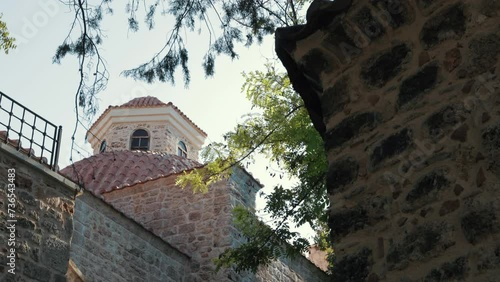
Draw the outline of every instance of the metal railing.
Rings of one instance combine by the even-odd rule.
[[[22,151],[31,157],[40,161],[38,162],[47,164],[51,170],[57,171],[57,166],[61,141],[62,130],[62,126],[57,126],[30,110],[0,91],[0,130],[1,138],[4,138],[4,142],[10,144],[15,147],[18,151]]]

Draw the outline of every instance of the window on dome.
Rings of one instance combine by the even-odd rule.
[[[106,140],[103,140],[100,145],[99,153],[102,153],[106,151]]]
[[[149,135],[147,131],[142,129],[139,129],[133,132],[131,139],[131,144],[130,149],[133,150],[142,150],[146,151],[149,150]]]
[[[178,156],[185,157],[187,157],[187,148],[184,142],[180,141],[179,140],[178,147]]]

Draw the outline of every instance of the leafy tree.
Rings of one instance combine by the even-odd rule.
[[[192,171],[179,178],[177,184],[183,187],[190,185],[197,191],[207,191],[209,185],[226,177],[230,172],[233,165],[248,165],[257,153],[263,154],[289,175],[294,177],[299,181],[291,187],[276,186],[271,194],[266,196],[267,202],[264,212],[268,214],[275,224],[274,229],[269,228],[242,207],[235,209],[235,224],[249,240],[238,247],[226,251],[217,262],[219,267],[235,264],[237,270],[250,270],[255,271],[260,264],[265,264],[282,255],[289,256],[300,254],[308,247],[308,242],[297,233],[290,231],[289,219],[299,226],[306,223],[317,229],[324,225],[328,200],[326,196],[325,175],[327,164],[322,139],[311,123],[307,112],[299,95],[294,91],[286,74],[277,72],[272,65],[268,64],[265,71],[256,71],[244,74],[245,82],[242,88],[255,108],[259,110],[260,114],[251,115],[244,123],[239,125],[232,131],[224,135],[225,142],[209,144],[202,152],[202,157],[209,163],[204,168]],[[285,173],[273,176],[285,177]]]
[[[3,15],[1,13],[0,15],[0,50],[4,49],[3,50],[5,54],[8,54],[10,49],[15,49],[16,45],[14,44],[15,40],[15,38],[8,36],[10,35],[8,31],[7,26],[5,22],[1,20]]]

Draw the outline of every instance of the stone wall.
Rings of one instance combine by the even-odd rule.
[[[84,281],[191,281],[189,276],[191,264],[190,257],[176,249],[137,223],[116,210],[106,203],[87,192],[77,198],[75,205],[74,230],[71,245],[71,259],[81,272]]]
[[[291,259],[292,258],[281,258],[272,262],[266,267],[259,267],[254,279],[249,281],[268,282],[305,282],[312,281],[316,282],[325,281],[331,281],[331,278],[327,274],[317,267],[310,261],[302,256]],[[239,279],[234,281],[240,281]]]
[[[231,246],[235,230],[232,226],[232,202],[240,202],[249,201],[248,206],[254,206],[255,196],[258,186],[250,188],[252,180],[247,176],[247,180],[237,180],[247,184],[247,188],[251,191],[243,191],[253,196],[233,198],[233,193],[237,190],[231,180],[222,181],[211,187],[208,193],[204,194],[198,193],[194,194],[189,188],[182,189],[174,185],[177,175],[167,177],[103,194],[104,199],[109,203],[153,232],[183,252],[191,255],[195,263],[192,270],[195,281],[226,281],[228,274],[222,271],[217,274],[213,273],[214,267],[212,259],[217,257],[225,249]]]
[[[290,262],[286,265],[281,261],[274,262],[267,268],[261,268],[257,274],[247,273],[237,273],[230,269],[223,269],[216,273],[213,260],[227,248],[237,246],[243,239],[238,230],[232,225],[232,209],[237,205],[243,205],[251,209],[255,209],[255,201],[256,193],[262,186],[243,170],[235,169],[230,179],[221,181],[212,187],[206,194],[194,193],[188,188],[182,189],[174,185],[177,174],[163,178],[103,194],[104,200],[151,231],[183,252],[190,255],[193,261],[191,271],[193,281],[325,281],[327,275],[302,256]],[[267,280],[271,276],[275,280]]]
[[[70,242],[72,234],[74,206],[74,198],[78,190],[76,185],[39,163],[2,142],[0,146],[0,215],[2,219],[0,230],[0,259],[0,281],[66,281],[65,275],[70,257]],[[11,212],[7,210],[12,202],[16,205],[14,209],[16,222],[9,222]],[[15,184],[14,197],[10,197],[9,184]],[[8,272],[12,269],[8,263],[15,263],[14,275]],[[9,176],[8,169],[15,169],[15,174]],[[15,253],[15,262],[11,257]],[[15,241],[15,246],[10,244]],[[13,175],[14,181],[10,181]]]
[[[147,123],[130,123],[116,124],[112,125],[105,135],[103,140],[106,140],[107,146],[107,150],[130,150],[131,138],[133,132],[138,129],[143,129],[147,131],[150,136],[150,150],[155,151],[166,152],[172,154],[177,155],[178,142],[183,141],[186,145],[188,151],[187,153],[187,157],[194,160],[198,160],[198,149],[196,148],[173,127],[164,122],[149,122]],[[99,146],[93,149],[95,154],[99,152]]]
[[[324,137],[329,165],[327,184],[331,205],[329,224],[337,258],[334,275],[336,281],[497,281],[500,276],[500,110],[499,80],[500,26],[500,2],[491,0],[445,1],[421,0],[414,1],[356,0],[344,16],[334,17],[330,14],[319,14],[315,27],[283,29],[277,32],[277,48],[295,86],[305,100],[316,127]],[[308,34],[298,32],[309,28]]]

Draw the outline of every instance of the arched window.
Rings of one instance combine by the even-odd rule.
[[[187,148],[184,142],[180,141],[179,140],[178,147],[178,156],[185,157],[187,157]]]
[[[149,135],[147,131],[142,129],[138,129],[133,132],[131,139],[131,144],[130,149],[133,150],[142,150],[146,151],[149,150]]]
[[[106,145],[107,147],[106,140],[103,140],[100,145],[99,153],[102,153],[106,151]]]

